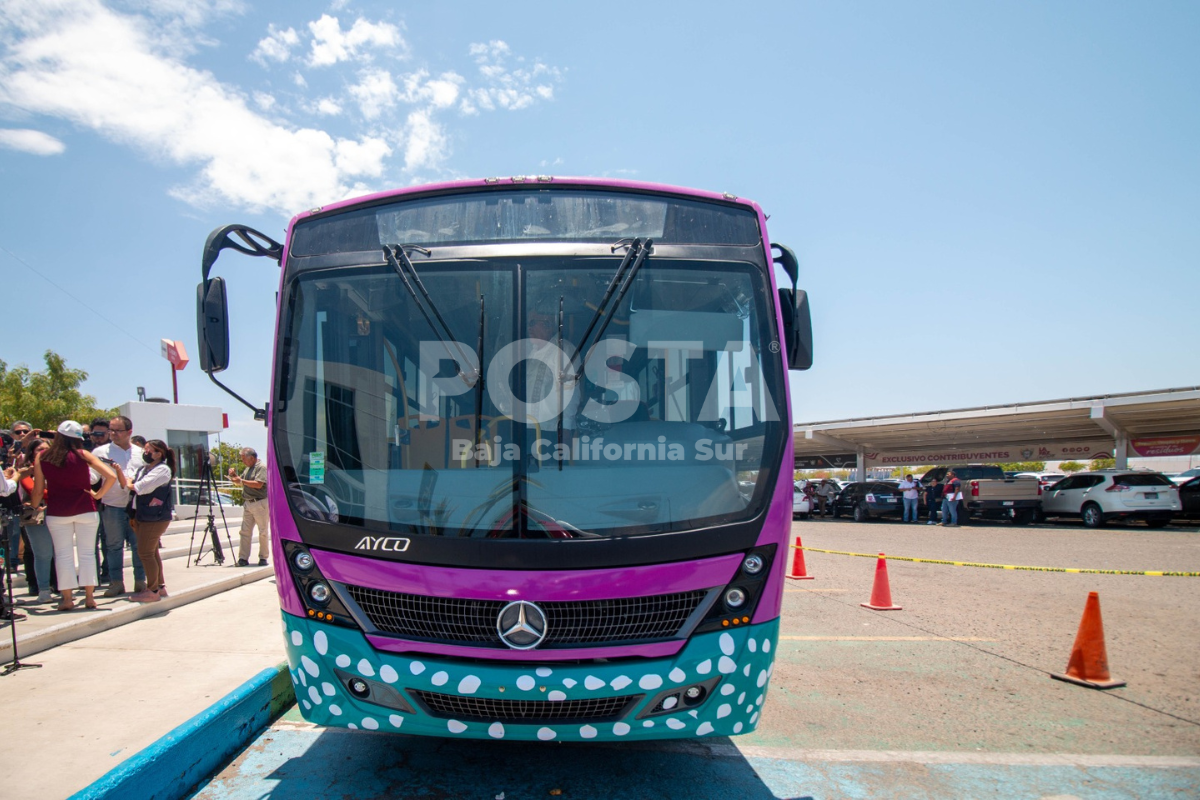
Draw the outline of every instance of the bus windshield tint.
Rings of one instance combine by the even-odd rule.
[[[621,258],[613,256],[419,262],[420,278],[453,337],[438,336],[395,270],[378,266],[303,274],[289,285],[274,424],[281,470],[294,509],[301,517],[406,534],[490,538],[591,538],[681,531],[747,519],[761,511],[782,437],[783,367],[769,349],[775,337],[768,285],[760,268],[748,263],[647,259],[616,308],[602,340],[582,355],[576,351]]]
[[[749,208],[666,197],[590,190],[546,189],[541,190],[476,192],[400,202],[301,221],[294,230],[290,252],[293,257],[345,252],[376,252],[386,244],[444,245],[540,241],[612,242],[620,238],[648,237],[661,244],[691,244],[758,245],[761,239],[756,215]]]

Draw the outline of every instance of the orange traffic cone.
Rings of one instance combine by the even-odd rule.
[[[1051,673],[1053,678],[1093,688],[1106,689],[1124,686],[1126,682],[1112,678],[1109,672],[1098,593],[1090,591],[1065,674]]]
[[[893,604],[891,599],[889,582],[887,572],[885,554],[879,553],[871,597],[869,602],[860,604],[861,606],[874,610],[902,610],[902,607]]]
[[[795,541],[793,557],[790,573],[786,577],[790,579],[799,580],[812,580],[814,576],[808,576],[806,572],[806,568],[801,537],[797,536]]]

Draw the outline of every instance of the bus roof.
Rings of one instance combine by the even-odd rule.
[[[668,194],[693,199],[739,204],[751,208],[762,221],[764,217],[761,207],[753,201],[730,194],[648,182],[600,178],[547,176],[543,175],[475,179],[414,186],[380,192],[340,201],[304,211],[294,216],[289,225],[289,232],[296,223],[314,215],[347,210],[384,201],[471,190],[561,187],[583,187],[605,189],[617,189],[660,194]]]

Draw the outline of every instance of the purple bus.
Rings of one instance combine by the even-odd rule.
[[[793,497],[788,371],[811,365],[811,326],[793,252],[769,241],[761,208],[736,196],[622,181],[520,177],[422,186],[333,204],[296,215],[282,245],[243,225],[220,227],[207,239],[197,299],[201,368],[267,424],[272,547],[292,681],[305,718],[320,725],[452,737],[555,741],[676,738],[747,733],[757,726],[775,655]],[[277,260],[282,270],[269,404],[259,409],[216,380],[229,361],[226,289],[210,269],[224,248]]]

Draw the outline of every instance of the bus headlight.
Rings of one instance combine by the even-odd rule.
[[[747,602],[747,594],[741,587],[732,587],[725,592],[724,599],[725,604],[730,610],[740,608]]]
[[[762,571],[765,565],[764,559],[759,554],[753,554],[746,557],[743,563],[742,567],[745,572],[750,575],[756,575]]]
[[[309,588],[308,592],[311,599],[316,603],[320,605],[324,605],[328,603],[332,596],[332,592],[326,584],[318,582],[312,584]]]
[[[315,562],[313,557],[308,551],[302,550],[297,552],[293,559],[294,565],[300,570],[304,572],[311,570]]]

